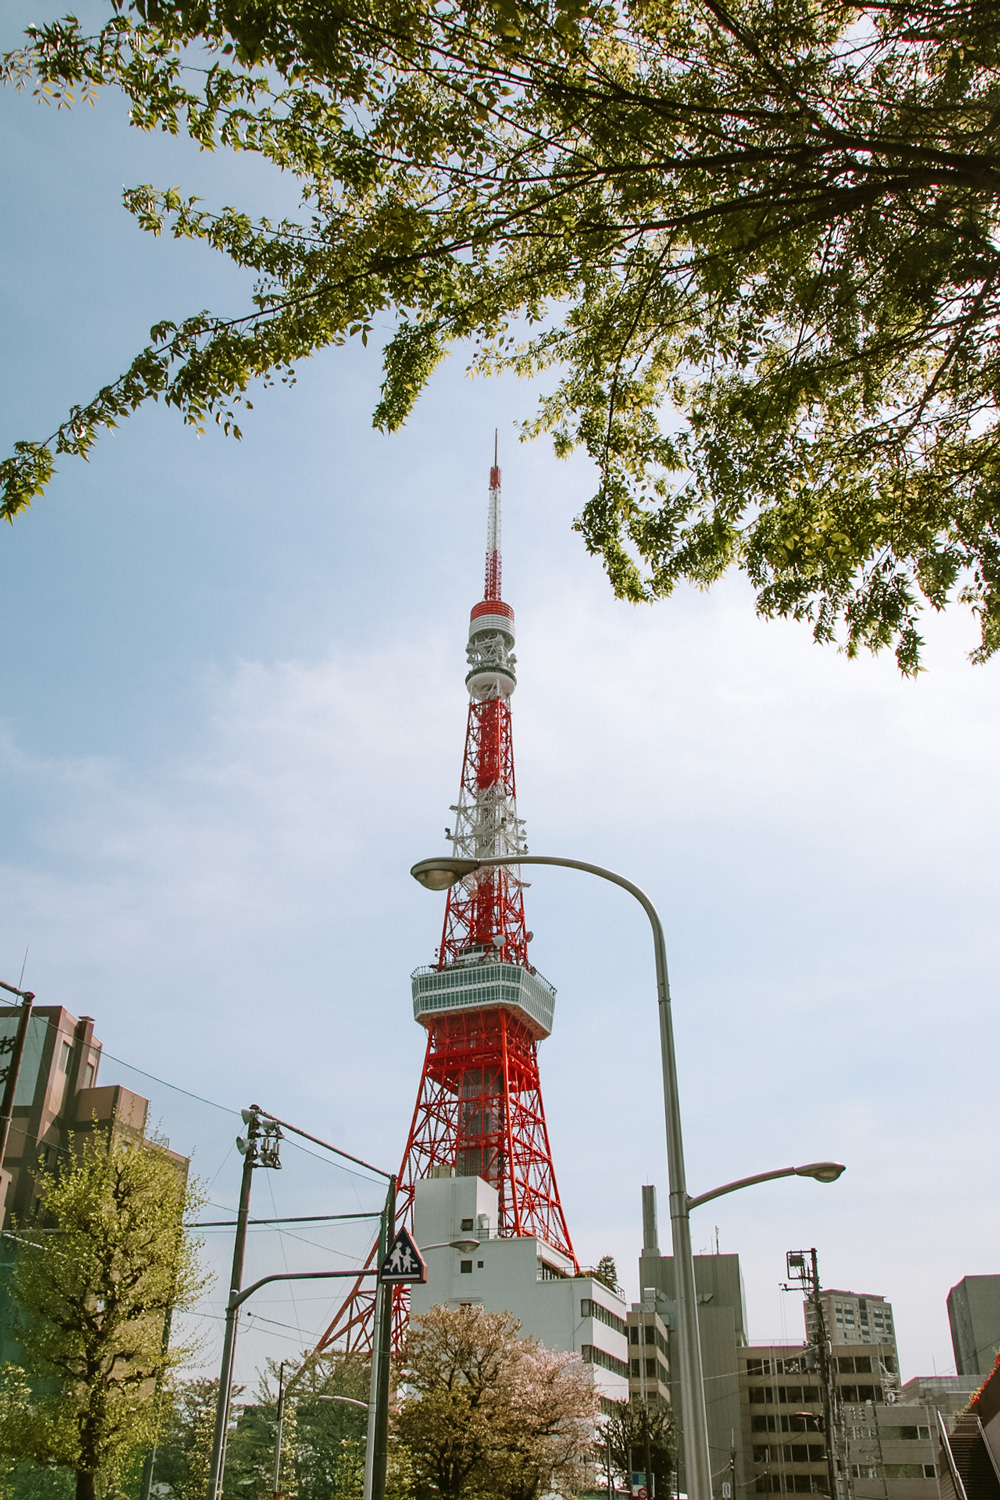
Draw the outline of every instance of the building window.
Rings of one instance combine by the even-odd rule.
[[[629,1367],[624,1360],[619,1359],[596,1346],[584,1344],[581,1348],[581,1357],[583,1362],[596,1365],[619,1375],[624,1378],[629,1378]]]
[[[460,1227],[462,1232],[468,1232],[473,1230],[474,1226],[474,1222],[473,1218],[463,1218]]]
[[[95,1074],[95,1068],[93,1062],[88,1062],[84,1070],[83,1087],[88,1089],[93,1086]]]
[[[888,1463],[883,1466],[886,1479],[919,1479],[935,1477],[934,1466],[915,1463],[896,1464]]]
[[[472,1270],[472,1263],[471,1259],[460,1261],[460,1273],[465,1274],[471,1274]]]
[[[477,1268],[481,1269],[484,1268],[484,1261],[480,1260],[477,1263]]]
[[[72,1051],[72,1043],[64,1038],[61,1043],[60,1053],[58,1065],[60,1070],[64,1073],[68,1073]]]
[[[591,1317],[614,1329],[622,1335],[626,1334],[627,1326],[624,1320],[595,1299],[585,1298],[581,1300],[581,1318]],[[629,1332],[631,1342],[638,1342],[638,1328],[632,1328]]]

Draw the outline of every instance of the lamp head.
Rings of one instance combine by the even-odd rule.
[[[423,860],[414,865],[409,873],[427,889],[434,891],[443,891],[451,887],[464,876],[472,873],[480,867],[476,860],[445,856]]]
[[[795,1175],[812,1178],[823,1183],[831,1183],[837,1180],[846,1169],[844,1164],[833,1162],[819,1162],[805,1165],[795,1168]]]
[[[451,1247],[462,1252],[471,1253],[479,1248],[480,1241],[473,1239],[461,1239],[450,1242]]]

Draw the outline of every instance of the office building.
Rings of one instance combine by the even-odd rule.
[[[30,1216],[34,1201],[35,1175],[39,1167],[52,1166],[67,1148],[70,1133],[78,1137],[95,1128],[129,1130],[141,1136],[146,1124],[147,1100],[125,1088],[96,1086],[102,1049],[91,1017],[76,1018],[60,1006],[34,1006],[31,1015],[15,1093],[11,1129],[0,1179],[0,1228],[15,1218],[24,1223]],[[0,1042],[13,1040],[21,1015],[20,1007],[0,1007]]]
[[[829,1493],[829,1469],[824,1418],[824,1395],[812,1349],[804,1345],[750,1345],[737,1351],[742,1421],[740,1429],[746,1493]]]
[[[9,1335],[10,1317],[5,1314],[6,1280],[17,1252],[13,1227],[30,1223],[37,1200],[38,1170],[52,1167],[95,1131],[110,1136],[126,1135],[137,1140],[144,1139],[149,1101],[120,1085],[100,1086],[97,1081],[102,1046],[95,1036],[92,1017],[77,1019],[60,1006],[34,1006],[32,1011],[16,1087],[10,1133],[0,1176],[0,1229],[5,1230],[0,1257],[0,1363],[17,1358],[17,1350]],[[0,1007],[0,1042],[13,1039],[21,1016],[20,1007]],[[155,1147],[175,1161],[178,1171],[186,1176],[189,1160],[159,1143]]]
[[[642,1302],[631,1304],[627,1317],[629,1348],[629,1399],[639,1399],[666,1405],[671,1400],[670,1371],[669,1328],[655,1308],[655,1299],[650,1298],[648,1306]]]
[[[888,1361],[886,1371],[896,1377],[898,1373],[894,1320],[891,1306],[883,1296],[824,1289],[819,1295],[826,1332],[837,1352],[838,1346],[875,1346]],[[805,1303],[806,1335],[811,1342],[815,1337],[815,1308],[811,1299]]]
[[[440,1175],[423,1179],[415,1184],[413,1231],[418,1245],[431,1247],[424,1252],[428,1267],[428,1282],[411,1288],[410,1315],[417,1316],[435,1306],[481,1306],[492,1311],[510,1311],[520,1320],[522,1331],[552,1349],[577,1352],[594,1370],[595,1382],[604,1402],[627,1399],[629,1386],[627,1307],[621,1297],[593,1275],[578,1274],[571,1257],[539,1236],[500,1234],[499,1195],[496,1186],[476,1176],[453,1176],[450,1169]],[[455,1250],[449,1242],[467,1236],[480,1242],[474,1251]]]
[[[744,1289],[738,1255],[695,1255],[694,1262],[712,1473],[726,1473],[740,1496],[744,1482],[744,1461],[738,1353],[747,1343]],[[668,1373],[670,1398],[682,1429],[683,1421],[679,1384],[679,1363],[669,1346],[676,1324],[676,1287],[673,1257],[659,1253],[655,1188],[643,1187],[643,1247],[639,1266],[641,1306],[656,1318],[667,1335],[668,1351],[663,1362]],[[678,1461],[678,1486],[682,1493],[686,1487],[682,1451]],[[637,1382],[633,1377],[630,1385],[634,1393]],[[636,1357],[635,1345],[630,1345],[632,1356]]]
[[[956,1369],[959,1376],[979,1376],[981,1380],[992,1371],[1000,1344],[1000,1274],[966,1276],[949,1291],[947,1305]]]

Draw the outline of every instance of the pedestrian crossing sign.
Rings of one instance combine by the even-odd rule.
[[[405,1228],[400,1228],[397,1232],[389,1251],[380,1266],[378,1279],[381,1284],[396,1285],[415,1283],[425,1283],[427,1279],[427,1267],[414,1241]]]

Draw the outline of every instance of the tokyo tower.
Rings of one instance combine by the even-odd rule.
[[[555,991],[529,963],[522,883],[512,867],[498,866],[466,878],[449,889],[440,946],[432,966],[417,969],[412,977],[414,1017],[427,1031],[427,1044],[416,1103],[398,1177],[397,1222],[412,1230],[414,1184],[425,1176],[480,1176],[498,1189],[500,1236],[537,1236],[576,1262],[556,1183],[539,1082],[537,1045],[551,1033]],[[516,685],[513,610],[501,597],[501,475],[495,461],[490,473],[484,597],[471,610],[465,683],[470,697],[460,791],[448,835],[456,856],[479,859],[525,853],[523,822],[517,815],[510,700]],[[316,1348],[370,1348],[374,1295],[359,1281]],[[398,1288],[394,1329],[397,1341],[405,1327],[405,1291]]]

